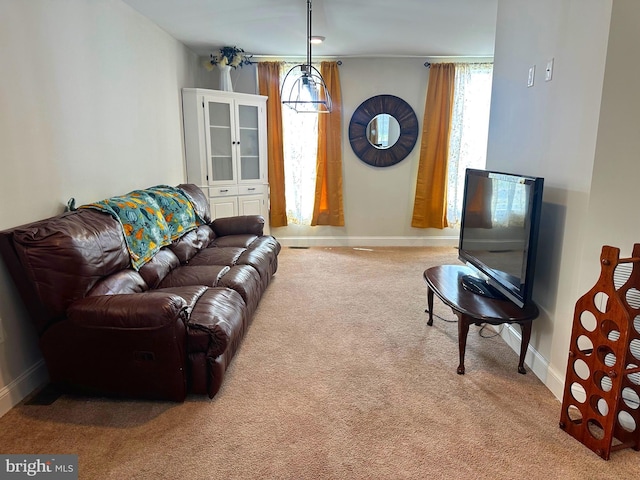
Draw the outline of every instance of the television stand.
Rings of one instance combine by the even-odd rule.
[[[481,325],[483,323],[498,325],[506,323],[518,323],[522,330],[522,337],[518,368],[519,373],[526,374],[524,362],[531,334],[532,320],[538,316],[538,308],[532,301],[521,308],[505,298],[492,298],[474,293],[463,286],[462,278],[473,274],[472,270],[467,266],[444,265],[426,269],[423,275],[427,285],[427,298],[429,318],[427,324],[433,326],[433,301],[434,293],[447,305],[451,308],[458,318],[459,364],[456,372],[461,375],[465,373],[464,359],[468,332],[471,324]]]

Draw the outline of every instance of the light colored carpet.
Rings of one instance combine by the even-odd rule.
[[[0,419],[0,453],[79,453],[80,479],[563,479],[631,479],[640,476],[640,453],[630,449],[615,452],[607,463],[557,427],[561,405],[533,374],[517,374],[517,355],[499,338],[482,338],[477,327],[470,328],[464,377],[457,375],[457,324],[435,319],[433,328],[426,325],[426,288],[421,274],[428,266],[458,262],[453,248],[328,248],[282,249],[279,271],[265,294],[239,352],[227,372],[222,389],[214,399],[191,395],[184,404],[64,396],[50,406],[20,405]],[[435,313],[455,321],[452,312],[436,299]]]

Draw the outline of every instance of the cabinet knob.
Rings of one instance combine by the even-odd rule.
[[[220,192],[222,193],[226,193],[230,190],[226,189],[221,189]]]
[[[253,191],[256,189],[253,187],[249,188],[248,187],[248,191]]]

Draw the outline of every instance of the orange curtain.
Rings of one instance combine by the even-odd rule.
[[[267,127],[268,179],[270,187],[270,226],[275,227],[287,226],[285,195],[283,139],[282,117],[280,87],[280,62],[258,62],[259,94],[268,96],[267,107]]]
[[[316,176],[316,185],[313,216],[310,225],[321,225],[344,226],[342,187],[342,133],[341,94],[339,72],[337,62],[321,62],[320,72],[326,83],[332,102],[332,109],[330,113],[318,114],[318,142]]]
[[[481,178],[471,176],[469,180],[467,191],[468,198],[466,200],[465,225],[474,228],[492,228],[491,210],[490,206],[493,195],[493,186],[491,179]]]
[[[444,228],[448,226],[446,215],[447,207],[447,169],[449,149],[449,140],[454,94],[455,66],[451,63],[444,64],[431,64],[423,124],[419,164],[412,221],[411,226],[421,228]]]

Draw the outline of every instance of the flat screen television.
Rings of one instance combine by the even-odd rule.
[[[474,274],[465,276],[462,280],[463,287],[475,293],[494,298],[506,298],[521,307],[531,301],[535,267],[544,178],[534,177],[486,170],[466,169],[458,253],[459,259],[475,270]]]

